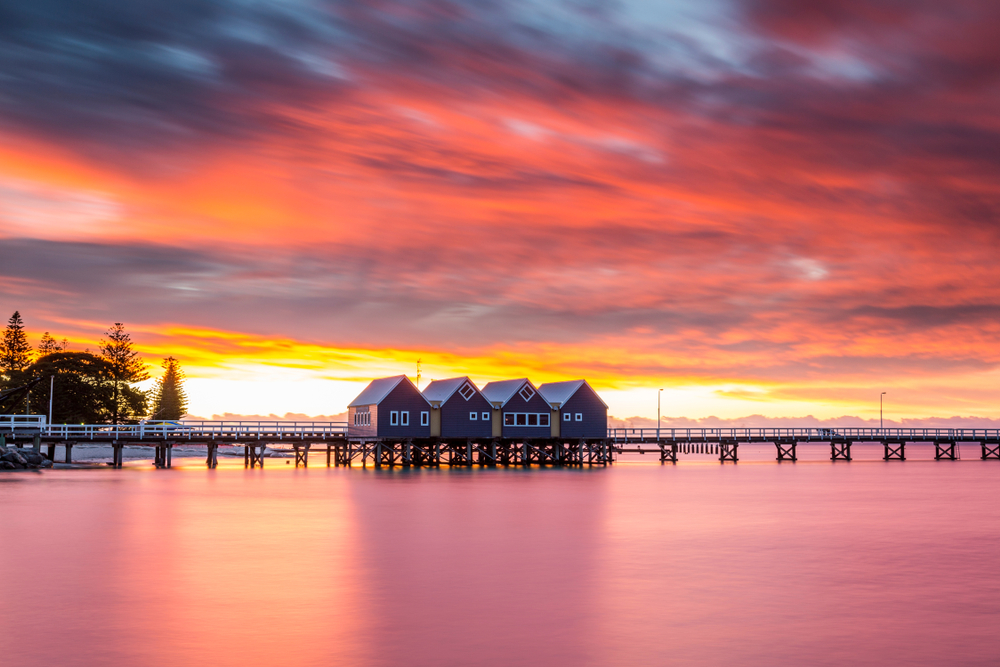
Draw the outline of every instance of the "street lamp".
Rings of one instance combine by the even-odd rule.
[[[883,396],[886,395],[886,392],[881,392],[880,399],[880,432],[884,429],[883,417]]]
[[[658,391],[657,410],[657,428],[656,430],[657,440],[658,445],[660,441],[660,432],[661,416],[660,418],[661,410],[661,397],[663,389],[661,387]]]

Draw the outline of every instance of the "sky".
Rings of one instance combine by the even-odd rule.
[[[478,382],[525,375],[539,382],[586,377],[606,399],[615,417],[654,417],[660,387],[663,414],[673,419],[877,419],[882,391],[890,419],[1000,419],[1000,4],[989,0],[777,0],[366,1],[140,0],[35,0],[0,5],[0,316],[20,310],[34,343],[47,330],[76,349],[94,349],[111,323],[123,322],[154,372],[169,354],[186,369],[192,414],[338,415],[371,377],[420,371],[424,381],[468,374]]]

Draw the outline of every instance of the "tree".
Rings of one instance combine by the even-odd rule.
[[[48,377],[53,376],[54,393],[52,406],[54,423],[105,423],[111,420],[115,404],[114,384],[111,364],[101,357],[85,352],[57,352],[43,356],[25,370],[25,375],[31,377],[42,377],[46,379],[33,389],[30,399],[32,413],[39,414],[48,414],[50,384]],[[123,394],[143,393],[126,385],[123,389]],[[134,403],[136,396],[129,396]]]
[[[146,393],[132,387],[132,384],[149,379],[145,366],[137,351],[133,349],[131,340],[122,323],[116,323],[106,332],[107,339],[101,343],[101,357],[110,364],[113,386],[113,399],[112,424],[118,424],[123,419],[134,419],[146,413],[147,407]],[[136,398],[141,395],[141,402]]]
[[[38,350],[39,357],[52,353],[66,351],[68,348],[68,343],[65,337],[61,343],[57,341],[46,331],[43,335]]]
[[[31,364],[31,354],[32,350],[24,330],[24,324],[18,311],[15,311],[9,320],[0,345],[0,370],[6,377],[8,381],[13,380],[12,375],[17,374]]]
[[[163,360],[164,375],[157,381],[152,393],[152,405],[150,418],[160,420],[173,420],[180,419],[187,411],[187,397],[183,385],[184,379],[184,373],[177,360],[172,357],[168,357]]]

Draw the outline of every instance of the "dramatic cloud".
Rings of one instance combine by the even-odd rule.
[[[711,387],[699,415],[714,401],[794,406],[829,403],[840,414],[876,386],[898,385],[912,411],[995,412],[993,382],[1000,360],[1000,273],[993,256],[1000,242],[1000,122],[992,111],[1000,100],[1000,10],[989,2],[706,2],[298,2],[250,4],[219,0],[127,4],[41,1],[0,7],[0,306],[28,312],[39,328],[62,329],[86,342],[109,321],[125,320],[151,334],[184,328],[335,350],[406,351],[399,360],[446,354],[478,364],[484,378],[502,373],[503,363],[547,377],[588,375],[617,390],[661,385]]]

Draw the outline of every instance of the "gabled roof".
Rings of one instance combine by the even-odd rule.
[[[374,379],[348,406],[349,407],[355,407],[375,404],[379,404],[399,383],[405,380],[420,394],[419,389],[404,375]]]
[[[506,404],[515,393],[527,382],[530,381],[526,378],[491,382],[487,384],[481,389],[481,393],[492,403]]]
[[[442,405],[460,388],[467,382],[475,388],[475,385],[468,376],[463,376],[459,377],[432,381],[422,392],[425,398],[430,402],[437,402]]]
[[[545,400],[554,406],[554,404],[564,405],[583,385],[590,385],[583,379],[578,380],[546,383],[539,386],[538,390]],[[595,391],[594,393],[605,407],[608,408],[608,406]]]

